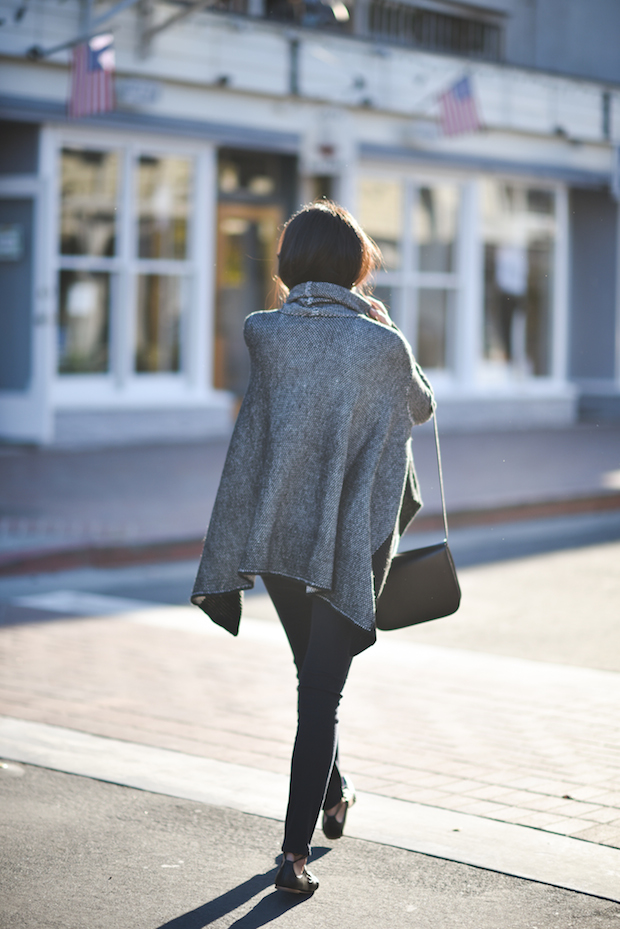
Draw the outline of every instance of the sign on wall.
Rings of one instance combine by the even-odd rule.
[[[23,254],[23,244],[24,238],[22,225],[17,223],[10,224],[0,224],[0,261],[17,261],[21,259]]]

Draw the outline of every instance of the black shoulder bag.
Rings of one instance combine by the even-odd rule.
[[[434,428],[445,537],[443,542],[397,554],[393,558],[386,582],[377,602],[376,623],[378,629],[389,630],[401,628],[443,617],[454,613],[459,608],[461,593],[455,567],[448,544],[448,529],[437,423],[434,417]]]

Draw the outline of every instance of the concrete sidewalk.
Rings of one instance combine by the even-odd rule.
[[[217,440],[211,443],[85,450],[34,450],[0,447],[0,573],[54,570],[87,564],[108,565],[198,557],[225,457],[227,442]],[[620,426],[580,424],[569,429],[505,433],[447,434],[441,439],[447,500],[452,527],[620,508]],[[439,498],[433,436],[428,426],[414,430],[414,452],[426,506],[416,525],[438,528]]]

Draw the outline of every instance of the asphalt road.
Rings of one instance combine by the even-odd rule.
[[[312,865],[322,884],[317,894],[309,900],[275,891],[274,886],[282,824],[268,819],[24,765],[10,765],[0,771],[2,814],[0,925],[5,929],[194,929],[203,927],[253,929],[272,923],[282,929],[402,929],[609,929],[620,925],[620,905],[594,897],[369,842],[345,838],[333,844],[317,836]]]

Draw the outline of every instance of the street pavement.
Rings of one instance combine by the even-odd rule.
[[[587,427],[540,435],[447,437],[443,447],[451,512],[486,514],[458,524],[450,536],[463,591],[463,605],[455,617],[381,636],[376,646],[355,659],[341,710],[341,761],[359,789],[343,841],[329,844],[317,830],[312,866],[322,882],[318,894],[302,904],[273,891],[294,725],[294,670],[286,642],[262,585],[246,601],[240,637],[230,638],[186,602],[197,560],[64,569],[49,574],[8,572],[0,580],[0,739],[2,811],[0,926],[19,927],[257,927],[273,922],[283,927],[378,926],[481,929],[620,926],[620,513],[615,504],[620,466],[620,429]],[[225,448],[218,444],[93,452],[11,450],[0,456],[5,510],[5,551],[24,556],[23,570],[41,542],[26,519],[20,539],[11,520],[29,504],[32,521],[54,516],[56,529],[71,513],[81,532],[42,533],[44,546],[101,545],[104,516],[115,533],[125,517],[134,526],[118,547],[188,537],[208,514]],[[432,437],[421,429],[416,454],[429,509],[433,511]],[[438,534],[429,521],[403,543],[408,548]],[[517,518],[514,509],[535,503],[540,519]],[[502,471],[496,458],[502,445],[508,468]],[[191,502],[201,482],[206,497]]]
[[[319,891],[309,900],[275,891],[273,887],[282,824],[271,819],[20,764],[11,774],[2,774],[4,837],[0,850],[4,888],[1,925],[7,929],[197,929],[204,927],[250,929],[271,925],[289,929],[330,929],[334,927],[433,929],[568,929],[574,927],[609,929],[619,924],[620,906],[609,901],[371,842],[346,838],[334,843],[318,841],[312,865],[322,878]]]

